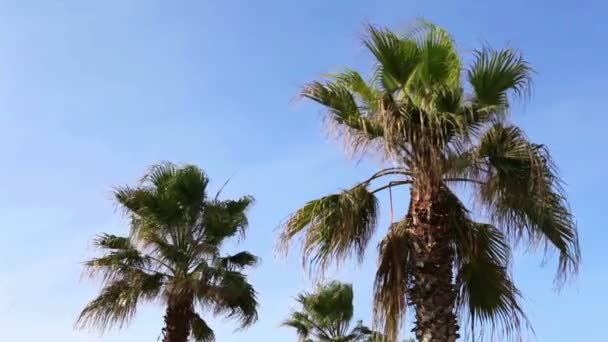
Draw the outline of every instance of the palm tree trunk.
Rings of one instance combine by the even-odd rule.
[[[175,298],[169,300],[165,316],[164,317],[165,326],[163,330],[163,342],[187,342],[191,331],[192,326],[193,312],[194,314],[192,301],[188,298]]]
[[[454,251],[452,245],[451,230],[445,214],[449,208],[443,199],[445,194],[441,191],[430,191],[425,194],[412,190],[411,205],[409,214],[412,221],[411,231],[414,241],[416,266],[413,272],[413,285],[410,295],[410,302],[415,308],[415,315],[416,319],[414,331],[419,342],[455,342],[458,337],[459,328],[455,313],[456,295],[453,283],[453,273]]]

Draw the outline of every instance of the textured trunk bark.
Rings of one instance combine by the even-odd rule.
[[[170,299],[168,305],[164,318],[165,326],[163,330],[163,342],[187,342],[192,328],[193,308],[192,300],[187,299]]]
[[[414,241],[416,261],[416,266],[413,272],[413,285],[410,295],[410,302],[414,306],[416,319],[414,331],[419,342],[455,342],[459,336],[458,332],[459,328],[455,313],[456,295],[453,283],[453,273],[454,251],[452,245],[452,232],[446,218],[449,208],[445,205],[444,194],[441,190],[420,193],[413,189],[412,194],[410,212],[412,223],[411,231]]]

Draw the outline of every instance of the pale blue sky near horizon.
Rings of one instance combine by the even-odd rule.
[[[163,312],[153,305],[143,305],[130,327],[100,335],[93,332],[72,330],[78,311],[96,294],[97,284],[80,278],[80,262],[93,255],[89,242],[98,232],[125,232],[127,225],[110,199],[111,186],[134,183],[150,164],[163,160],[196,164],[207,170],[214,190],[231,177],[225,196],[252,194],[258,201],[250,213],[251,225],[247,240],[239,246],[262,256],[263,264],[250,275],[260,297],[260,321],[251,328],[235,333],[233,322],[211,318],[219,342],[295,341],[294,333],[278,326],[293,306],[293,296],[312,285],[302,272],[298,258],[276,260],[273,249],[278,223],[307,200],[346,187],[370,173],[375,163],[349,161],[336,143],[329,140],[320,129],[320,108],[294,100],[302,84],[345,66],[367,69],[370,61],[360,43],[365,21],[400,30],[420,16],[448,29],[454,35],[464,56],[485,41],[497,47],[509,45],[522,50],[537,72],[531,101],[514,113],[514,121],[523,126],[533,140],[547,144],[556,158],[580,228],[583,262],[580,277],[557,293],[553,289],[554,257],[541,266],[542,254],[517,256],[513,274],[526,297],[525,305],[540,342],[607,341],[603,320],[608,297],[604,295],[608,280],[605,252],[608,235],[602,219],[607,181],[602,175],[608,164],[602,130],[608,122],[602,100],[608,68],[604,43],[608,28],[604,17],[608,7],[602,1],[468,1],[404,0],[368,1],[358,0],[160,1],[146,0],[116,1],[21,0],[0,2],[0,153],[4,164],[0,172],[0,341],[153,341],[159,337]],[[371,289],[376,256],[373,244],[362,267],[351,263],[341,268],[337,277],[354,283],[357,318],[371,321]],[[386,230],[381,223],[378,235]]]

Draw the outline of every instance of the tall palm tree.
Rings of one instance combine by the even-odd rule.
[[[302,293],[296,298],[301,307],[301,311],[292,312],[291,317],[281,325],[296,329],[300,342],[371,342],[380,341],[379,334],[363,325],[362,321],[358,321],[354,328],[349,330],[353,316],[353,292],[352,285],[335,281],[319,286],[314,293]]]
[[[243,328],[257,321],[257,304],[256,293],[242,271],[257,264],[259,258],[246,251],[230,255],[221,255],[220,250],[225,241],[236,236],[244,236],[248,224],[246,212],[254,200],[248,196],[235,200],[220,200],[217,195],[210,198],[207,193],[208,178],[199,167],[191,165],[181,167],[168,163],[153,166],[136,187],[125,186],[115,190],[114,197],[130,218],[131,235],[124,237],[102,233],[94,242],[103,255],[85,263],[86,272],[101,279],[103,286],[100,295],[88,304],[79,316],[77,323],[79,327],[89,326],[104,330],[115,324],[122,326],[128,323],[135,314],[138,304],[142,302],[154,302],[162,304],[167,310],[164,317],[163,342],[186,342],[190,336],[197,342],[209,342],[215,340],[213,331],[194,307],[239,320]]]
[[[467,67],[462,62],[452,38],[446,31],[424,21],[402,36],[386,29],[370,26],[364,44],[376,60],[369,80],[356,71],[348,70],[308,84],[301,95],[325,107],[330,128],[341,135],[350,151],[359,155],[366,153],[382,157],[390,166],[346,190],[308,202],[288,219],[281,234],[279,246],[286,249],[294,238],[302,237],[304,258],[322,271],[329,263],[356,255],[361,260],[377,225],[378,211],[377,192],[408,187],[410,197],[405,217],[392,222],[379,246],[379,260],[375,279],[374,310],[375,322],[383,326],[391,341],[396,341],[408,305],[415,309],[415,335],[419,341],[454,342],[459,334],[458,313],[469,317],[471,323],[515,334],[528,324],[520,303],[520,294],[509,274],[511,243],[520,241],[534,246],[541,245],[559,252],[558,281],[576,272],[580,259],[577,229],[546,146],[529,141],[522,130],[510,122],[511,102],[518,96],[528,97],[533,70],[517,51],[510,49],[496,50],[487,46],[475,51]],[[473,197],[479,210],[475,218],[464,203]]]

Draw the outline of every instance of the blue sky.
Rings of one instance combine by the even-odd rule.
[[[464,55],[484,41],[499,47],[509,45],[522,49],[537,71],[532,101],[515,113],[515,121],[523,126],[534,140],[548,144],[559,164],[580,228],[584,262],[579,280],[556,294],[552,289],[554,258],[541,268],[541,256],[518,256],[514,276],[527,298],[526,303],[539,341],[605,341],[604,315],[608,297],[604,295],[608,282],[604,253],[608,235],[601,216],[605,204],[607,155],[601,143],[607,122],[603,104],[608,66],[605,62],[606,6],[599,1],[434,1],[293,0],[223,1],[19,1],[0,1],[0,153],[4,165],[0,170],[0,311],[1,341],[152,341],[160,335],[162,312],[153,306],[143,306],[130,328],[105,334],[73,331],[72,325],[79,310],[95,293],[97,285],[80,279],[80,262],[92,254],[89,242],[100,231],[123,233],[127,227],[110,199],[111,186],[134,182],[149,165],[162,160],[195,163],[207,170],[216,188],[232,176],[226,195],[254,194],[258,202],[252,212],[249,238],[241,246],[262,256],[264,264],[251,275],[261,297],[260,322],[245,332],[233,333],[234,325],[223,320],[211,320],[221,342],[295,340],[291,332],[277,327],[293,305],[292,297],[310,285],[295,258],[279,262],[274,256],[273,247],[279,222],[307,200],[352,184],[372,171],[375,164],[351,162],[321,131],[319,109],[308,104],[294,104],[294,98],[302,84],[343,66],[367,68],[369,60],[359,41],[365,20],[399,30],[421,16],[452,31]],[[357,316],[369,321],[375,255],[373,246],[363,266],[348,265],[340,269],[340,278],[355,283]]]

